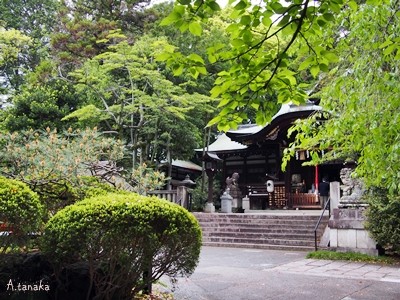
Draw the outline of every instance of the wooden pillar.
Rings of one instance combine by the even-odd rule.
[[[247,186],[248,182],[248,177],[247,162],[247,156],[244,156],[243,159],[243,174],[244,179],[243,181],[246,186]]]
[[[285,194],[287,202],[287,206],[290,208],[294,207],[293,206],[293,204],[291,194],[291,166],[292,162],[290,160],[287,165],[284,177],[285,183]]]
[[[315,168],[315,193],[318,194],[319,188],[319,165],[316,165]]]
[[[208,193],[207,202],[210,204],[214,203],[213,202],[213,184],[214,172],[209,172],[207,173],[208,177]]]

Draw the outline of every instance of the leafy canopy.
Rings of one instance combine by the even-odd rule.
[[[293,132],[297,133],[296,140],[287,151],[288,156],[292,155],[296,149],[310,149],[313,155],[313,163],[337,159],[357,161],[356,175],[363,178],[368,186],[377,187],[387,189],[392,193],[398,193],[400,189],[400,142],[399,137],[400,127],[399,123],[400,99],[399,77],[400,63],[400,40],[398,36],[400,29],[400,14],[398,1],[388,1],[380,6],[369,4],[360,5],[359,9],[342,11],[338,17],[338,24],[325,33],[327,39],[335,38],[335,51],[340,59],[336,67],[321,78],[322,88],[319,93],[321,104],[325,109],[324,113],[315,115],[308,120],[301,121],[293,128]],[[343,33],[338,37],[337,32]]]
[[[154,58],[159,48],[166,44],[165,38],[157,38],[145,36],[132,45],[124,37],[120,32],[116,31],[108,37],[109,43],[118,36],[119,40],[115,44],[111,44],[106,51],[85,62],[83,67],[70,73],[70,78],[76,82],[76,87],[80,93],[87,93],[92,100],[90,104],[83,106],[66,116],[63,120],[77,119],[82,123],[93,123],[101,121],[101,126],[108,131],[113,131],[121,137],[125,137],[132,153],[133,160],[131,165],[135,167],[142,162],[166,159],[168,150],[174,150],[172,156],[187,156],[197,145],[198,131],[187,118],[189,112],[195,110],[199,114],[209,109],[210,98],[196,93],[190,94],[183,88],[168,79]],[[180,136],[188,143],[179,143]],[[193,133],[187,134],[192,129]]]
[[[194,77],[204,72],[203,68],[207,63],[212,64],[218,61],[230,61],[230,68],[219,73],[211,93],[212,97],[219,98],[222,109],[218,116],[209,122],[209,125],[218,124],[219,129],[227,130],[248,119],[245,109],[250,106],[257,110],[256,121],[260,124],[265,124],[271,116],[268,112],[270,108],[268,103],[271,99],[268,95],[275,95],[278,103],[292,102],[301,104],[307,97],[307,85],[299,83],[296,77],[297,71],[309,68],[314,78],[322,71],[328,71],[329,64],[337,62],[337,55],[329,49],[333,46],[327,41],[310,44],[311,40],[316,41],[321,37],[328,24],[334,21],[336,16],[345,5],[357,7],[355,1],[328,0],[321,3],[307,0],[297,0],[281,2],[277,0],[263,1],[258,5],[246,0],[239,1],[230,1],[232,11],[230,15],[230,25],[224,30],[229,34],[230,41],[228,50],[219,43],[210,46],[207,51],[208,57],[208,63],[192,55],[187,56],[183,62],[179,62],[180,54],[166,54],[161,58],[171,65],[180,65],[182,70],[187,66],[196,65],[196,72],[192,72]],[[203,35],[202,22],[217,13],[221,9],[215,0],[199,1],[191,1],[183,0],[176,2],[174,9],[168,17],[163,20],[162,25],[174,25],[182,31],[189,31],[195,35]],[[293,69],[291,65],[291,58],[295,55],[302,55],[309,56],[298,69]]]

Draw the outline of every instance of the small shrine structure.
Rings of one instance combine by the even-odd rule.
[[[281,171],[281,166],[284,149],[293,141],[293,137],[288,137],[288,129],[299,119],[304,119],[323,108],[311,101],[302,105],[288,104],[282,105],[281,109],[274,115],[270,123],[264,126],[252,124],[240,125],[237,130],[233,130],[220,134],[215,141],[207,147],[207,151],[221,159],[219,169],[222,189],[221,194],[226,190],[228,179],[234,175],[240,177],[237,183],[237,187],[243,197],[249,198],[249,210],[276,209],[321,209],[318,193],[319,182],[325,177],[330,181],[340,181],[340,170],[343,166],[342,162],[332,162],[317,166],[301,166],[306,161],[311,159],[308,151],[298,151],[295,158],[290,161],[285,172]],[[199,156],[203,153],[203,149],[195,149]],[[267,190],[267,181],[270,185]]]

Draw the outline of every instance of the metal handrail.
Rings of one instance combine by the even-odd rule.
[[[318,249],[317,242],[317,231],[319,226],[321,222],[325,212],[330,203],[330,197],[329,197],[327,202],[326,202],[323,210],[321,214],[317,223],[314,228],[314,235],[315,247],[315,251],[319,250]],[[329,211],[329,217],[331,216],[330,212],[330,208]]]

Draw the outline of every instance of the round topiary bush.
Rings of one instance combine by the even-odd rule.
[[[38,195],[34,192],[24,183],[16,180],[0,177],[0,221],[2,225],[2,230],[7,231],[11,230],[11,234],[7,236],[3,235],[0,241],[1,252],[7,251],[9,246],[16,244],[19,246],[23,246],[18,243],[22,240],[29,234],[37,231],[42,223],[43,207],[39,199]]]
[[[132,299],[132,296],[165,274],[170,276],[183,275],[190,275],[194,270],[198,261],[201,244],[201,231],[197,220],[185,209],[175,204],[153,197],[142,196],[133,194],[111,194],[98,196],[78,202],[65,208],[52,217],[47,224],[43,238],[42,249],[60,268],[80,261],[88,263],[90,277],[96,296],[102,299]],[[91,286],[87,294],[91,293]]]

